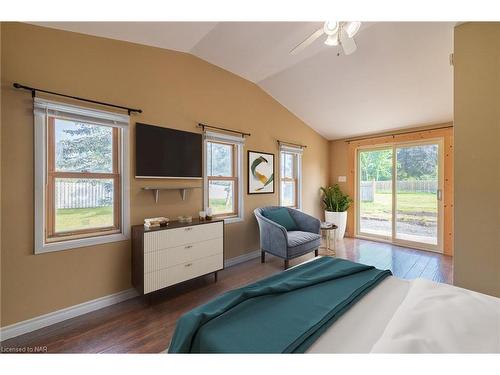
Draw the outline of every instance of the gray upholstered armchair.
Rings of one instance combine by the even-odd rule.
[[[289,260],[303,255],[310,252],[315,251],[315,256],[318,256],[318,251],[321,242],[320,229],[320,221],[313,217],[295,209],[287,208],[290,214],[296,223],[299,230],[293,231],[288,231],[281,225],[265,217],[262,213],[270,210],[274,210],[283,207],[269,206],[268,207],[258,208],[253,211],[258,222],[260,233],[261,259],[263,264],[265,261],[265,253],[267,252],[284,259],[284,268],[287,269],[289,265]]]

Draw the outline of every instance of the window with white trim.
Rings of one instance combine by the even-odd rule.
[[[129,230],[128,159],[128,130],[129,116],[35,98],[34,108],[35,146],[35,253],[40,253],[74,248],[127,239]]]
[[[205,209],[210,207],[214,216],[219,218],[223,218],[228,222],[243,220],[243,182],[242,184],[243,149],[244,137],[230,135],[208,131],[204,134],[205,165],[204,182],[204,203]]]
[[[301,209],[302,205],[302,155],[303,149],[299,147],[294,147],[281,144],[280,147],[280,205],[282,206]]]

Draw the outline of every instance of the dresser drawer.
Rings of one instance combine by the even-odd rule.
[[[189,279],[222,269],[223,267],[223,256],[224,255],[220,254],[215,255],[171,267],[167,269],[167,286],[175,284]]]
[[[221,237],[210,240],[183,245],[177,247],[158,250],[144,254],[144,273],[146,273],[170,267],[187,262],[217,254],[223,254],[223,238]]]
[[[214,223],[196,225],[180,228],[161,230],[144,234],[144,252],[146,253],[162,249],[177,247],[179,246],[223,237],[223,222],[218,222]]]
[[[221,222],[191,226],[189,227],[172,229],[167,231],[168,233],[168,241],[169,247],[175,247],[196,242],[199,242],[217,238],[223,238],[223,223]]]
[[[144,293],[148,293],[156,290],[212,272],[216,271],[223,268],[223,254],[218,254],[188,262],[171,267],[148,273],[144,275]]]

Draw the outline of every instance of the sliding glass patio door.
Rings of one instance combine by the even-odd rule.
[[[389,241],[395,243],[433,251],[442,252],[442,211],[442,146],[440,141],[428,141],[430,142],[405,143],[358,149],[357,158],[357,185],[356,230],[358,236]]]
[[[392,189],[393,165],[393,152],[392,147],[384,147],[382,148],[359,149],[358,154],[358,213],[358,234],[365,236],[386,239],[392,239],[393,206]]]

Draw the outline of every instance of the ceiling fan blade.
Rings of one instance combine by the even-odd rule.
[[[323,26],[314,32],[307,38],[299,44],[293,48],[289,53],[293,55],[297,54],[311,44],[322,35],[324,34],[324,30]]]
[[[340,41],[345,55],[349,55],[353,53],[357,50],[357,46],[353,38],[349,38],[345,32],[343,32],[340,37]]]

